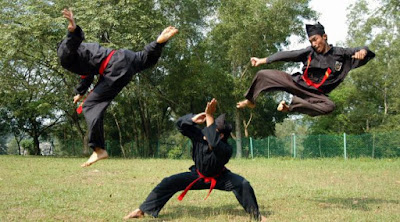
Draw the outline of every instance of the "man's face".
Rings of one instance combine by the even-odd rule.
[[[322,36],[318,34],[314,35],[309,37],[309,42],[310,40],[311,45],[317,53],[323,53],[325,50],[327,43],[326,45],[327,36],[328,35],[324,34]]]

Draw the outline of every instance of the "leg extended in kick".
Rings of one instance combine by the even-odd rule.
[[[267,92],[280,90],[289,92],[290,93],[294,84],[292,79],[290,75],[284,72],[276,70],[260,70],[255,76],[251,85],[245,95],[246,99],[241,101],[237,103],[236,108],[255,108],[255,102],[257,98],[261,92]]]

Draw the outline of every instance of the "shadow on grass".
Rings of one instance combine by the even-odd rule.
[[[251,219],[250,214],[246,213],[246,211],[238,204],[230,204],[216,207],[192,206],[185,206],[184,208],[181,206],[170,206],[168,212],[170,213],[164,214],[161,210],[159,218],[154,218],[154,221],[161,221],[176,220],[188,218],[188,214],[192,218],[203,220],[210,216],[218,215],[222,215],[228,217],[241,217],[245,218],[247,217],[250,222]],[[272,211],[261,211],[262,215],[267,217],[273,214]],[[263,209],[261,205],[259,209]]]
[[[366,211],[370,211],[371,209],[371,205],[384,204],[400,204],[400,200],[389,200],[381,199],[369,198],[362,197],[358,198],[337,198],[315,199],[311,201],[319,202],[319,206],[322,208],[336,208],[349,209]]]

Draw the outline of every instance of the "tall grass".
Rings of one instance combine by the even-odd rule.
[[[193,161],[187,160],[155,159],[110,159],[102,161],[88,168],[78,167],[86,159],[78,158],[65,158],[0,156],[0,221],[122,221],[122,217],[139,206],[153,188],[165,177],[187,170]],[[383,159],[379,160],[365,159],[310,159],[304,160],[282,159],[269,159],[239,160],[233,159],[226,165],[230,170],[243,176],[250,181],[256,193],[261,212],[271,221],[400,221],[400,159]],[[204,202],[207,190],[189,192],[183,201],[177,201],[177,194],[168,202],[157,220],[147,216],[141,221],[249,221],[250,219],[231,192],[213,191],[210,197]]]

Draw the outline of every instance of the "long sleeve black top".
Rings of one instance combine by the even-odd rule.
[[[81,76],[81,82],[75,87],[75,92],[83,95],[93,82],[94,76],[98,74],[101,63],[110,53],[112,49],[103,47],[97,43],[81,43],[85,38],[84,33],[78,25],[73,33],[68,32],[67,36],[59,46],[58,50],[60,55],[64,53],[69,55],[68,59],[61,58],[61,65],[66,69]],[[121,79],[126,78],[127,73],[130,77],[134,74],[142,71],[156,64],[161,54],[163,46],[167,43],[158,43],[155,41],[144,47],[144,51],[135,52],[124,49],[117,50],[110,61],[107,67],[108,71],[106,79],[110,85],[117,84],[124,84]],[[72,58],[74,62],[70,62]]]
[[[307,66],[308,57],[311,56],[311,60],[308,71],[308,76],[310,80],[316,83],[320,83],[327,69],[330,68],[332,72],[324,83],[319,88],[323,93],[327,94],[337,87],[345,78],[350,70],[354,69],[366,64],[370,60],[375,57],[375,54],[366,47],[350,48],[332,47],[329,51],[324,54],[316,53],[313,48],[310,46],[304,49],[289,51],[283,51],[275,53],[267,58],[267,64],[273,62],[282,61],[301,62],[304,64],[303,69],[303,73],[297,73],[292,75],[293,81],[306,88],[313,90],[320,91],[312,86],[310,86],[303,80],[302,76]],[[367,55],[363,60],[359,60],[351,58],[354,53],[362,49],[367,50]]]
[[[185,136],[191,139],[193,147],[192,154],[192,158],[195,163],[196,169],[200,171],[203,175],[208,176],[215,176],[221,173],[225,165],[229,160],[232,154],[232,147],[228,144],[222,141],[219,137],[220,133],[216,131],[216,127],[215,123],[214,123],[208,127],[201,129],[192,120],[194,114],[187,114],[187,115],[180,117],[177,122],[177,126],[179,131]],[[204,136],[206,139],[205,141]]]

